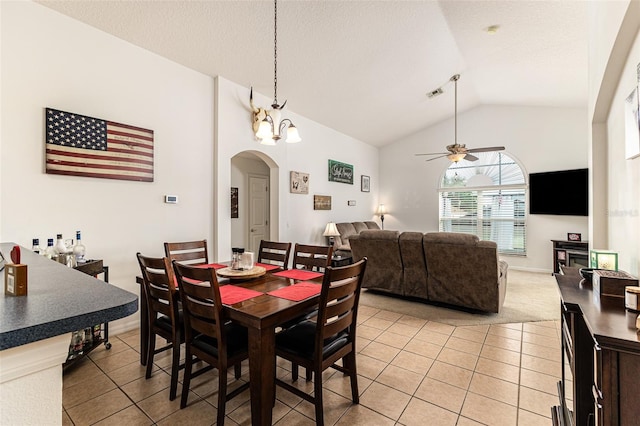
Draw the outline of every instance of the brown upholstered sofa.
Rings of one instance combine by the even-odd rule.
[[[349,238],[354,262],[366,256],[368,260],[362,287],[412,297],[488,312],[498,313],[503,304],[506,291],[507,263],[498,259],[497,245],[490,241],[481,241],[474,235],[455,233],[437,232],[424,234],[417,232],[403,232],[383,230],[365,230]]]
[[[340,235],[334,239],[334,251],[336,255],[345,256],[351,256],[351,249],[349,239],[351,236],[359,234],[361,231],[371,229],[380,229],[377,223],[372,221],[362,221],[360,222],[352,222],[336,223],[336,227]]]

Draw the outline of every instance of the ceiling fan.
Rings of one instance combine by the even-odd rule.
[[[414,154],[417,156],[434,155],[437,156],[426,160],[426,161],[430,161],[441,158],[446,157],[453,162],[458,162],[463,159],[470,161],[477,161],[479,158],[470,153],[500,151],[506,148],[502,146],[478,148],[466,148],[466,144],[459,144],[457,138],[457,83],[460,77],[460,74],[456,74],[449,79],[454,82],[455,88],[454,131],[454,144],[445,147],[448,152],[432,153]],[[442,93],[442,88],[439,88],[429,93],[432,94],[437,94]]]

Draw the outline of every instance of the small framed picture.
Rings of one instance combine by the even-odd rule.
[[[361,175],[361,192],[370,192],[370,177],[365,175]]]
[[[570,241],[575,241],[579,242],[582,241],[581,238],[581,234],[579,233],[568,233],[567,236],[567,240]]]
[[[331,196],[318,195],[314,195],[314,210],[331,210]]]
[[[564,251],[558,251],[557,254],[557,259],[560,261],[566,261],[566,252]]]

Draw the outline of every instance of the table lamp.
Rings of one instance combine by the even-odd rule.
[[[328,237],[332,248],[334,245],[334,237],[339,236],[340,236],[340,234],[337,229],[336,224],[333,222],[329,222],[326,226],[324,231],[323,236]]]
[[[610,270],[618,271],[618,253],[613,251],[607,250],[594,249],[590,251],[590,264],[591,268],[603,269]]]
[[[388,213],[387,212],[384,204],[379,204],[375,214],[380,216],[381,222],[381,228],[384,229],[384,215]]]

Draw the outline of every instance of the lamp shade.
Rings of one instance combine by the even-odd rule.
[[[296,143],[301,141],[301,137],[300,136],[297,128],[291,123],[288,128],[287,131],[287,137],[286,142],[289,143]]]
[[[324,231],[323,236],[330,237],[340,236],[340,234],[337,229],[336,224],[333,222],[329,222],[326,226]]]
[[[594,249],[590,251],[590,266],[594,268],[611,270],[618,271],[618,253],[610,250],[604,250]]]
[[[387,214],[387,212],[384,204],[379,204],[378,209],[377,207],[376,214],[378,215],[382,215]]]
[[[259,139],[266,139],[273,138],[273,135],[271,123],[265,117],[265,119],[261,121],[257,132],[256,135]]]

